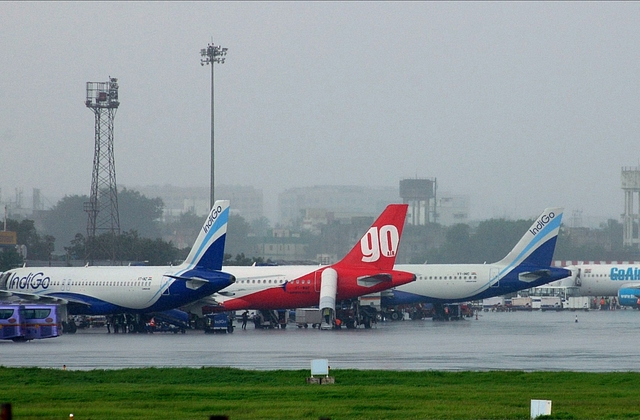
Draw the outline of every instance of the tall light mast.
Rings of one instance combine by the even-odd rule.
[[[211,164],[210,187],[210,208],[212,208],[214,203],[214,68],[214,64],[217,63],[224,64],[226,54],[228,49],[217,46],[212,43],[205,49],[201,49],[201,65],[204,66],[205,64],[211,66],[211,159],[210,166]]]
[[[86,259],[91,262],[96,256],[97,252],[95,239],[97,235],[104,233],[111,233],[111,243],[102,245],[106,248],[103,249],[113,262],[116,258],[115,238],[120,232],[113,140],[114,140],[114,118],[119,105],[117,79],[109,77],[109,82],[87,82],[85,106],[93,111],[95,118],[95,144],[90,201],[84,204],[84,209],[88,214]]]

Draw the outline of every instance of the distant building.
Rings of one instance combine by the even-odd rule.
[[[273,229],[270,237],[263,238],[259,240],[256,246],[256,255],[266,260],[277,261],[299,261],[307,259],[308,242],[302,239],[299,233],[293,232],[287,229]]]
[[[451,226],[458,223],[469,224],[470,202],[470,198],[466,195],[455,195],[444,192],[442,193],[438,193],[436,200],[436,207],[437,215],[436,222],[444,226]]]
[[[191,212],[203,217],[207,215],[210,209],[209,187],[180,187],[169,185],[155,186],[131,187],[131,189],[139,192],[148,198],[154,198],[159,197],[163,200],[165,207],[163,215],[163,222],[169,223],[179,218],[181,214]],[[220,185],[215,188],[216,198],[231,200],[231,212],[240,215],[248,222],[264,217],[263,204],[263,191],[250,186],[230,185]]]
[[[353,217],[362,216],[378,216],[388,204],[401,202],[397,188],[391,187],[332,186],[328,186],[319,186],[292,188],[280,193],[278,199],[278,223],[287,226],[306,226],[316,230],[318,223],[313,219],[326,223],[330,220],[349,220]]]
[[[640,203],[640,167],[623,167],[621,173],[621,186],[625,195],[623,222],[623,246],[640,248],[640,229],[637,228],[640,223],[640,209],[634,209],[634,202]]]
[[[446,192],[438,192],[437,187],[437,180],[434,178],[408,178],[401,180],[399,186],[402,202],[408,204],[407,217],[407,224],[417,226],[425,226],[433,223],[437,223],[444,226],[450,226],[459,223],[468,224],[470,211],[469,204],[469,196],[463,195],[456,195]]]

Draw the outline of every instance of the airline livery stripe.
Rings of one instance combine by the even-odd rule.
[[[211,228],[207,233],[198,250],[193,261],[189,261],[189,264],[192,264],[200,259],[202,255],[209,247],[210,243],[214,241],[213,236],[216,236],[216,240],[220,235],[218,234],[221,229],[227,224],[229,215],[229,207],[227,207],[219,216],[216,220]]]
[[[529,255],[531,250],[537,249],[540,241],[546,241],[548,235],[553,233],[553,231],[559,229],[561,222],[561,215],[557,215],[554,219],[547,224],[533,239],[514,260],[514,261],[502,270],[499,275],[502,275],[505,271],[509,271],[523,260]]]
[[[519,264],[533,251],[539,247],[539,242],[546,241],[550,238],[558,234],[553,231],[559,230],[563,213],[560,213],[552,220],[539,232],[535,236],[515,258],[512,262],[511,262],[501,270],[498,273],[495,277],[489,278],[488,282],[480,286],[474,293],[482,291],[495,282],[495,280],[503,277]]]

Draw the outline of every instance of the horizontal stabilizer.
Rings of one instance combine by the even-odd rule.
[[[392,278],[391,274],[380,273],[380,274],[358,277],[357,280],[357,284],[362,287],[372,287],[377,285],[383,282],[391,282]]]
[[[541,269],[541,270],[532,271],[528,272],[523,272],[519,274],[519,281],[525,282],[529,283],[537,280],[544,277],[549,277],[551,273],[550,274],[550,270],[545,269]]]
[[[167,275],[167,276],[176,280],[184,281],[186,282],[186,286],[187,288],[195,290],[210,282],[208,280],[196,277],[188,277],[171,275]]]

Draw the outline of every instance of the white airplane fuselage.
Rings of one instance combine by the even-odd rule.
[[[67,267],[20,268],[8,271],[3,278],[6,283],[5,290],[19,297],[23,294],[33,295],[41,300],[68,302],[70,314],[100,314],[119,313],[123,311],[140,312],[161,311],[174,308],[192,300],[195,293],[203,297],[210,286],[206,283],[177,280],[171,277],[180,273],[175,267],[100,267],[90,266],[81,268]],[[219,289],[219,284],[212,283],[211,294]]]
[[[565,286],[571,289],[571,295],[576,296],[614,296],[618,295],[619,290],[623,288],[640,288],[640,265],[634,264],[585,264],[565,267],[573,272],[570,277],[553,283],[554,286]]]
[[[209,213],[188,256],[183,263],[177,266],[141,266],[33,267],[15,268],[0,275],[0,297],[17,298],[24,300],[67,305],[68,314],[106,315],[124,313],[146,313],[166,311],[191,303],[210,295],[233,283],[234,277],[219,270],[223,261],[229,210],[229,200],[217,200]]]

